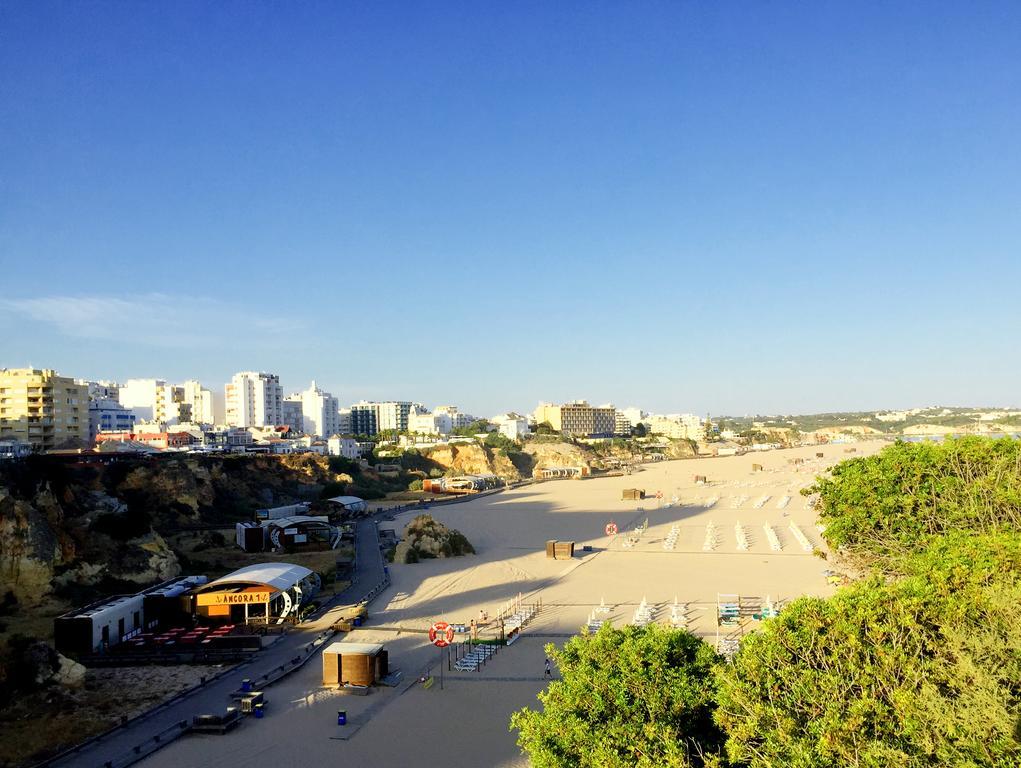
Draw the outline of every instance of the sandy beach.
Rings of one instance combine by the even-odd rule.
[[[598,617],[628,624],[643,599],[657,611],[655,621],[668,624],[672,603],[684,604],[690,630],[714,643],[717,638],[716,606],[718,593],[782,602],[804,594],[827,595],[833,592],[823,573],[829,565],[811,552],[824,547],[814,513],[800,491],[836,461],[877,451],[886,443],[875,441],[848,445],[832,445],[746,454],[742,456],[654,463],[627,477],[555,481],[516,489],[461,504],[432,508],[433,517],[463,532],[477,549],[477,556],[391,566],[393,585],[371,606],[369,624],[347,636],[352,641],[385,643],[392,667],[402,669],[405,681],[395,688],[376,688],[366,697],[344,695],[322,687],[319,658],[269,690],[266,718],[248,721],[227,736],[186,736],[143,762],[151,768],[230,766],[251,761],[284,766],[335,763],[409,766],[441,758],[450,767],[527,766],[507,725],[511,711],[533,703],[543,686],[544,643],[562,643],[579,630],[600,603],[606,608]],[[418,676],[434,671],[440,655],[423,633],[435,619],[464,624],[484,611],[491,615],[519,594],[532,601],[541,598],[543,608],[516,643],[503,649],[477,672],[444,672],[444,688],[413,683]],[[577,554],[571,561],[546,559],[544,545],[548,539],[574,540]],[[640,501],[621,501],[624,488],[643,488],[650,498]],[[631,546],[628,534],[647,520],[649,525]],[[348,726],[336,725],[337,709],[348,711]],[[380,527],[402,530],[408,515]],[[617,536],[607,536],[604,529],[611,520],[620,528]],[[694,476],[705,475],[709,484],[696,485]]]

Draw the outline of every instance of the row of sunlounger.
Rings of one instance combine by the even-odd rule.
[[[490,657],[496,653],[496,647],[491,645],[482,644],[480,645],[475,645],[469,653],[455,662],[454,667],[460,671],[477,671]]]

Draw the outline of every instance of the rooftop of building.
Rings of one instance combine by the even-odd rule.
[[[203,591],[211,591],[219,587],[235,584],[265,585],[281,591],[291,588],[312,574],[311,570],[302,566],[288,563],[271,562],[256,564],[244,567],[212,581],[199,588]]]

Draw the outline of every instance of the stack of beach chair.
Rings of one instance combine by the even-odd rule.
[[[715,506],[719,500],[719,495],[715,495],[708,498],[702,505],[705,509],[709,509]]]
[[[732,659],[737,652],[739,647],[739,637],[732,636],[719,639],[718,652],[729,660]]]
[[[455,662],[454,667],[460,671],[475,671],[496,652],[496,647],[489,645],[475,645],[469,653]]]
[[[750,498],[746,495],[741,495],[739,496],[733,497],[734,499],[731,505],[733,509],[738,509]]]
[[[680,525],[673,524],[663,543],[663,549],[671,551],[675,549],[676,544],[679,534]]]
[[[504,628],[507,633],[511,632],[522,627],[535,616],[536,612],[535,606],[527,605],[522,605],[515,613],[511,614],[504,619]]]
[[[586,627],[589,633],[593,633],[598,632],[599,628],[608,620],[597,618],[597,609],[590,612],[586,623]]]
[[[671,627],[676,628],[682,628],[687,627],[688,621],[688,608],[687,604],[679,604],[676,597],[671,607],[670,622]]]
[[[706,535],[703,547],[703,551],[711,551],[715,550],[718,544],[718,532],[714,522],[708,522],[706,528]]]
[[[774,529],[768,524],[764,524],[763,528],[770,546],[772,550],[778,552],[782,551],[782,545]]]
[[[754,509],[760,509],[768,502],[771,497],[770,495],[764,495],[755,501],[753,505]]]
[[[718,626],[739,626],[741,613],[740,598],[736,595],[730,596],[722,596],[718,597]]]
[[[799,526],[792,520],[790,523],[790,529],[793,535],[805,552],[812,552],[813,546]]]
[[[648,625],[654,619],[656,611],[655,607],[648,604],[644,596],[641,602],[635,611],[632,624],[639,627]]]
[[[788,505],[791,500],[791,496],[785,495],[777,502],[777,509],[785,509]]]
[[[744,528],[739,521],[735,526],[735,533],[737,541],[737,550],[746,551],[749,549],[749,542]]]

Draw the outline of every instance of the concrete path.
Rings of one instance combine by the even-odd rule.
[[[374,517],[357,522],[355,535],[356,566],[351,585],[333,598],[315,617],[293,628],[269,647],[259,652],[250,660],[205,685],[138,719],[77,751],[45,764],[51,766],[79,768],[102,768],[109,765],[115,768],[132,763],[136,745],[146,745],[141,754],[152,751],[152,741],[158,734],[169,733],[174,734],[175,726],[183,721],[190,724],[193,716],[206,713],[222,713],[231,702],[229,696],[240,688],[243,678],[257,679],[271,673],[294,659],[305,655],[309,646],[321,632],[328,630],[347,608],[356,603],[384,579],[384,569]],[[272,708],[272,687],[267,693],[268,707]]]

